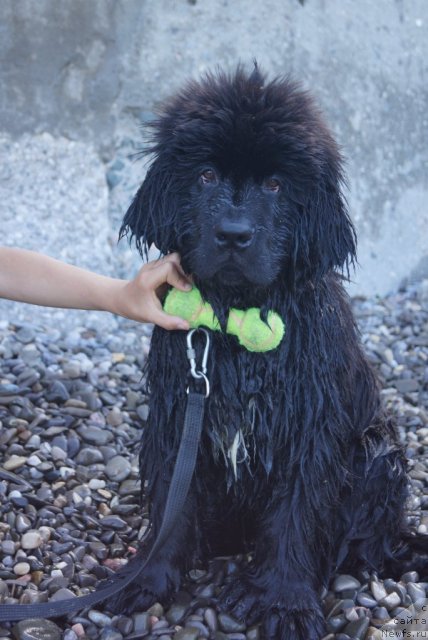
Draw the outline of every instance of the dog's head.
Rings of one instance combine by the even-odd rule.
[[[310,97],[296,83],[282,78],[267,82],[256,66],[250,75],[240,68],[231,76],[224,73],[209,74],[199,82],[191,82],[177,95],[164,105],[159,117],[153,124],[153,162],[124,219],[121,233],[132,232],[140,251],[154,242],[163,254],[176,250],[181,254],[183,266],[199,282],[229,288],[269,288],[279,277],[293,287],[299,282],[315,281],[331,270],[347,268],[355,253],[355,234],[345,208],[341,191],[342,177],[340,152]]]

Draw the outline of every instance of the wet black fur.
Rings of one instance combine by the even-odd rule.
[[[153,163],[124,220],[122,233],[131,232],[141,252],[154,241],[163,254],[179,250],[184,265],[224,323],[229,307],[275,309],[285,320],[286,335],[278,350],[255,354],[240,347],[234,337],[213,332],[208,375],[212,384],[196,472],[184,512],[164,550],[134,586],[119,600],[122,611],[145,607],[156,601],[168,601],[187,568],[216,554],[252,552],[252,561],[219,593],[218,606],[251,623],[263,621],[264,638],[316,640],[325,632],[318,594],[336,567],[345,570],[367,567],[380,569],[399,544],[406,492],[405,460],[394,428],[381,409],[377,380],[365,357],[342,281],[355,257],[355,234],[342,197],[342,161],[337,147],[310,97],[287,78],[268,83],[257,68],[249,75],[240,68],[231,76],[219,73],[190,84],[166,104],[154,126]],[[153,536],[158,530],[179,442],[186,402],[187,364],[184,332],[168,332],[155,327],[146,373],[150,392],[150,413],[141,448],[141,479],[150,503]],[[216,222],[227,217],[248,219],[255,227],[255,251],[226,257],[211,244]],[[235,471],[227,454],[238,430],[242,432]],[[215,170],[218,183],[202,185],[200,175],[207,167]],[[273,176],[281,183],[278,194],[267,190],[265,180]]]

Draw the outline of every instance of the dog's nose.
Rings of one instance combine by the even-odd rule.
[[[254,237],[254,228],[246,221],[241,221],[237,222],[228,220],[223,220],[216,225],[214,230],[215,234],[215,243],[220,248],[245,249],[251,245]]]

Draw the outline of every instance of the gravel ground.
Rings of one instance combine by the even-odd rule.
[[[115,335],[80,327],[64,335],[59,328],[0,323],[0,600],[9,603],[42,602],[86,593],[100,580],[119,568],[134,551],[147,526],[146,514],[139,508],[137,454],[141,428],[147,415],[146,399],[141,393],[141,370],[149,345],[149,329],[122,321]],[[409,504],[409,522],[421,535],[428,535],[428,280],[381,299],[354,299],[354,306],[369,356],[382,376],[384,400],[396,416],[410,461],[411,497]],[[67,622],[41,620],[0,627],[0,638],[60,640],[157,638],[161,640],[195,640],[206,637],[217,640],[256,640],[261,637],[257,627],[249,629],[225,614],[217,614],[210,599],[242,559],[215,559],[207,571],[195,569],[169,609],[157,604],[130,617],[110,615],[94,609],[74,616]],[[428,596],[428,576],[409,571],[397,582],[368,574],[335,577],[323,600],[328,622],[327,640],[371,639],[383,637],[380,629],[401,610]]]

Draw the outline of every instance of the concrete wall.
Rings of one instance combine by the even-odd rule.
[[[265,0],[261,3],[249,0],[0,0],[0,128],[15,144],[28,146],[30,136],[47,132],[66,143],[69,138],[87,146],[89,155],[96,152],[104,163],[109,186],[110,236],[116,233],[120,217],[144,171],[142,165],[130,163],[129,156],[138,146],[140,122],[151,113],[156,103],[187,79],[217,65],[231,68],[239,61],[250,64],[254,57],[271,73],[292,73],[316,94],[348,159],[350,209],[359,233],[360,266],[352,292],[381,293],[397,287],[406,278],[428,276],[428,115],[428,2],[424,0]],[[82,216],[99,215],[99,224],[106,225],[97,202],[81,201]],[[69,211],[65,202],[61,216],[53,209],[49,225],[61,225],[65,215],[75,219],[75,201]],[[42,250],[44,243],[36,234],[25,242]],[[13,163],[15,155],[3,151],[0,162]],[[19,241],[10,229],[6,241],[11,244]],[[87,167],[81,181],[88,178],[91,169]],[[39,216],[36,202],[31,217]],[[37,180],[37,166],[33,166],[33,180]],[[79,196],[69,192],[71,200]],[[65,248],[57,247],[58,256]]]

